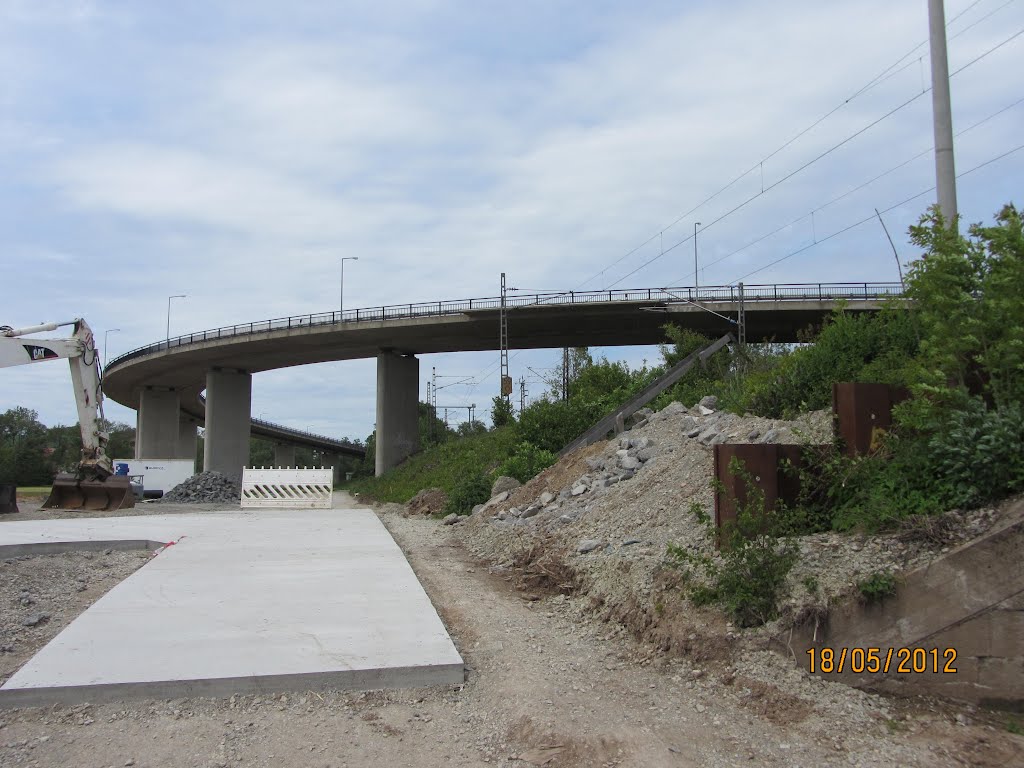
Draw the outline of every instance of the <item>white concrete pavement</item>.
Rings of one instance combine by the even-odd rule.
[[[158,698],[317,689],[366,689],[461,683],[465,664],[399,547],[372,511],[362,509],[233,511],[136,517],[6,522],[0,525],[0,557],[30,551],[112,547],[174,542],[78,617],[0,688],[0,706],[30,706],[143,697]]]

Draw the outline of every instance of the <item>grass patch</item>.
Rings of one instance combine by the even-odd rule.
[[[466,477],[483,475],[488,476],[512,454],[518,439],[512,427],[503,427],[488,432],[464,437],[428,447],[380,477],[360,478],[344,483],[342,487],[349,492],[356,492],[382,502],[406,503],[418,492],[425,488],[437,487],[451,495]]]
[[[864,580],[860,581],[857,585],[862,601],[867,605],[878,603],[896,593],[897,585],[897,578],[890,572],[876,572]]]

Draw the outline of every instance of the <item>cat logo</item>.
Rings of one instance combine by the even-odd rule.
[[[31,361],[41,361],[51,359],[57,359],[60,357],[57,353],[50,349],[45,347],[25,344],[23,346],[29,356]]]

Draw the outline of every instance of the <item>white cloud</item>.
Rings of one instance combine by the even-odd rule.
[[[57,4],[6,3],[0,10],[10,29],[1,33],[0,64],[20,74],[0,91],[0,153],[11,167],[0,187],[9,214],[0,214],[0,261],[27,253],[29,268],[12,277],[11,320],[40,314],[31,287],[56,275],[47,312],[85,314],[97,329],[118,327],[117,352],[163,337],[167,294],[190,294],[174,308],[172,333],[295,313],[330,310],[337,302],[338,258],[359,255],[345,267],[347,307],[497,293],[498,273],[506,270],[513,285],[546,288],[605,287],[689,235],[696,219],[709,228],[699,236],[700,260],[706,266],[790,220],[795,225],[705,270],[702,280],[727,282],[931,185],[929,157],[805,219],[810,211],[925,148],[931,141],[930,99],[926,96],[712,228],[707,225],[761,189],[759,170],[657,237],[658,231],[850,95],[926,36],[925,7],[877,2],[697,5],[645,3],[626,12],[606,4],[519,4],[498,10],[435,0],[424,0],[397,12],[388,3],[307,4],[284,11],[274,4],[228,3],[182,8],[182,20],[136,8],[130,18],[101,13],[69,24]],[[364,436],[372,424],[372,362],[264,374],[256,388],[264,415],[300,426],[322,409],[317,430]],[[878,224],[873,222],[750,278],[783,281],[894,278],[891,251]],[[921,67],[916,62],[826,120],[764,165],[764,181],[771,184],[920,90]],[[1021,68],[1022,47],[1012,43],[954,79],[955,123],[965,126],[1018,98],[1009,74]],[[960,203],[970,219],[988,218],[1011,193],[1024,163],[1022,156],[963,180]],[[958,139],[958,165],[964,170],[1017,143],[1018,110]],[[1021,24],[1022,10],[1011,6],[950,43],[953,68],[993,46]],[[691,280],[692,252],[688,242],[624,281],[629,287]],[[929,201],[927,196],[885,216],[903,255],[913,253],[901,234]],[[434,356],[448,368],[492,368],[496,355]],[[486,404],[495,385],[494,373],[474,391],[458,395]],[[11,395],[30,406],[34,394],[21,376]],[[547,364],[552,352],[520,354],[515,364]],[[957,24],[958,29],[998,6],[984,2]],[[655,239],[619,264],[608,266],[653,234]],[[43,416],[63,408],[46,395]],[[68,59],[78,62],[75,77],[66,77]]]

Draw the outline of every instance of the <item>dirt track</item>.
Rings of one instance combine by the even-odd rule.
[[[406,518],[392,511],[381,516],[404,550],[449,628],[470,669],[465,686],[362,694],[298,693],[284,697],[153,701],[67,708],[0,711],[0,766],[322,766],[548,766],[917,765],[1010,765],[1024,760],[1024,739],[1008,734],[998,721],[946,707],[898,702],[811,680],[790,667],[791,689],[763,685],[733,670],[684,658],[668,659],[596,617],[586,604],[560,597],[537,600],[515,590],[509,577],[472,559],[460,542],[461,532],[428,519]],[[18,585],[6,579],[0,585],[1,599],[10,600]],[[770,654],[763,663],[786,665],[785,660]],[[971,721],[967,726],[955,723],[957,713]]]

